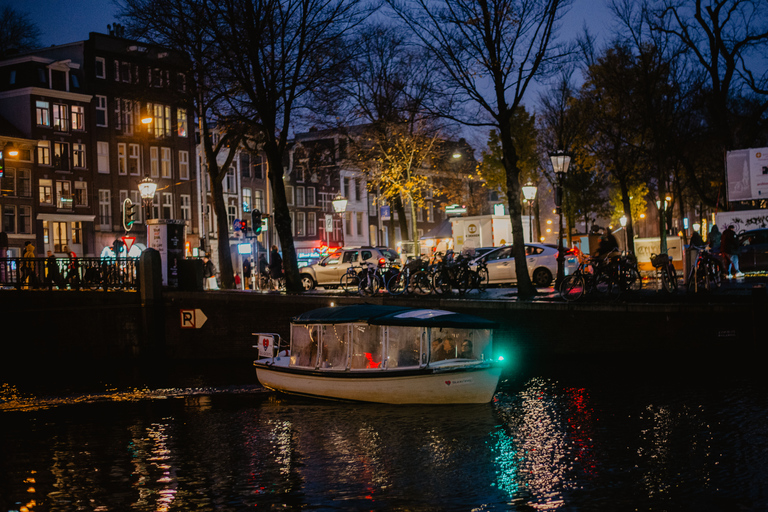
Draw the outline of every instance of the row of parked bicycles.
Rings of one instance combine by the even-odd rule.
[[[358,267],[350,266],[340,280],[340,286],[346,293],[358,293],[362,295],[373,295],[384,292],[394,295],[415,294],[420,295],[457,293],[463,295],[473,291],[483,292],[488,285],[488,271],[486,265],[481,262],[471,268],[469,258],[462,255],[455,255],[450,251],[444,255],[438,252],[432,261],[423,258],[410,261],[401,266],[395,265],[390,266],[376,265],[371,263]]]
[[[564,278],[559,289],[561,296],[568,301],[575,301],[587,295],[593,295],[616,298],[627,292],[637,291],[642,288],[642,278],[637,266],[637,259],[632,254],[620,254],[616,251],[600,258],[591,258],[582,262],[574,273]],[[697,257],[684,283],[690,293],[704,293],[712,291],[720,287],[723,270],[720,260],[705,247],[693,247],[697,252]],[[651,261],[660,289],[668,293],[675,293],[683,284],[675,268],[672,257],[667,254],[651,254]]]

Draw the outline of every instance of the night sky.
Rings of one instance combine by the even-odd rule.
[[[117,8],[111,0],[6,0],[0,2],[28,14],[37,25],[41,32],[40,43],[44,46],[58,45],[87,39],[89,32],[108,33],[107,24],[114,23]]]
[[[41,42],[43,46],[63,44],[87,39],[89,32],[107,33],[107,24],[113,23],[118,10],[113,0],[0,0],[1,4],[8,5],[28,13],[41,30]],[[608,36],[610,18],[606,6],[606,0],[574,0],[569,12],[563,21],[561,32],[563,36],[571,37],[580,32],[585,24],[589,26],[591,31],[603,37]]]

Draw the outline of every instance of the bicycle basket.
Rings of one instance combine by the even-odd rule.
[[[661,254],[657,255],[653,254],[651,256],[651,262],[654,267],[661,267],[668,264],[671,258],[666,254]]]

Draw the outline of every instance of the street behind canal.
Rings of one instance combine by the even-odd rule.
[[[0,507],[4,510],[115,510],[160,511],[273,509],[350,510],[703,510],[768,510],[768,387],[760,364],[745,360],[723,364],[719,358],[700,359],[621,356],[511,361],[493,402],[482,406],[392,406],[337,403],[282,397],[260,389],[249,365],[179,363],[165,368],[49,368],[27,367],[4,373],[0,414]]]

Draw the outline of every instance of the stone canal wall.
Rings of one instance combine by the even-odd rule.
[[[169,358],[174,360],[251,359],[255,356],[253,332],[272,332],[287,336],[290,318],[304,311],[333,304],[341,305],[363,302],[439,308],[477,315],[499,322],[498,347],[515,354],[529,356],[615,354],[663,356],[670,353],[730,355],[765,351],[768,308],[764,297],[745,297],[733,302],[664,303],[660,304],[521,302],[505,300],[486,301],[409,297],[379,297],[364,299],[354,296],[308,294],[304,295],[265,294],[241,292],[189,292],[165,291],[152,303],[142,304],[142,297],[136,292],[93,292],[0,290],[0,321],[3,327],[1,341],[4,363],[31,364],[40,359],[52,360],[74,358],[113,359]]]

